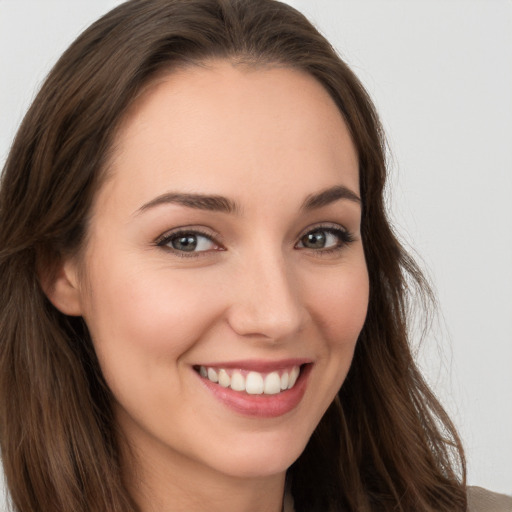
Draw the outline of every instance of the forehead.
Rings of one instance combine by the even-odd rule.
[[[105,188],[121,187],[125,199],[133,195],[133,201],[149,200],[153,194],[165,192],[167,188],[194,192],[240,194],[250,187],[255,193],[260,186],[270,187],[285,194],[289,193],[290,183],[298,179],[314,189],[330,186],[340,179],[357,193],[359,189],[357,156],[349,133],[337,106],[319,82],[304,72],[286,67],[268,66],[236,66],[226,61],[215,61],[202,66],[190,66],[160,77],[148,86],[129,109],[117,133],[111,166],[112,178]]]

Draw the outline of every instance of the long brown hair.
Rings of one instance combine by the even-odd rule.
[[[84,320],[63,315],[47,300],[38,277],[42,268],[47,274],[65,254],[75,253],[84,245],[91,203],[105,173],[115,131],[135,96],[159,73],[172,71],[176,66],[218,58],[255,65],[277,63],[306,71],[320,82],[334,99],[350,131],[359,156],[362,203],[362,234],[370,280],[370,295],[368,313],[347,379],[302,454],[287,472],[297,512],[330,511],[462,511],[466,509],[464,454],[454,426],[422,378],[412,358],[408,337],[409,296],[412,288],[429,304],[431,291],[418,268],[398,242],[387,219],[383,195],[386,176],[384,136],[375,109],[360,82],[315,28],[295,9],[273,0],[130,0],[111,11],[83,33],[56,63],[21,125],[5,165],[0,188],[0,436],[4,470],[14,508],[20,512],[105,512],[138,510],[122,482],[120,457],[109,391],[103,379]]]

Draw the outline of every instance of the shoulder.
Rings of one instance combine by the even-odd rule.
[[[492,492],[480,487],[467,487],[468,505],[467,512],[512,512],[512,496],[509,496]],[[293,512],[294,510],[293,499],[290,492],[286,492],[284,501],[283,512]]]
[[[512,496],[509,496],[492,492],[480,487],[468,487],[467,491],[468,493],[468,512],[512,512]]]

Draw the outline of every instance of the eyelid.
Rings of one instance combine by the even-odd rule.
[[[213,252],[226,250],[223,244],[221,235],[208,228],[201,226],[181,226],[167,231],[155,239],[153,244],[180,257],[198,257],[207,255]],[[356,240],[355,236],[344,226],[340,224],[328,222],[311,225],[302,230],[294,247],[297,249],[306,250],[321,255],[325,255],[342,250],[352,242]],[[215,245],[215,249],[200,251],[182,251],[175,249],[169,245],[171,241],[182,235],[193,234],[208,238]],[[309,233],[322,230],[334,234],[340,238],[340,243],[334,247],[321,248],[315,249],[303,246],[299,248],[298,244],[301,243],[301,239]]]
[[[182,257],[198,257],[219,250],[225,250],[224,245],[218,240],[222,238],[218,234],[203,226],[181,226],[167,231],[155,239],[154,245]],[[188,252],[175,249],[167,245],[174,239],[187,234],[192,234],[202,236],[208,238],[216,247],[216,249],[203,251],[192,251]]]
[[[335,223],[328,222],[326,223],[322,223],[311,225],[304,229],[299,235],[295,248],[307,250],[319,255],[324,255],[343,250],[348,245],[356,240],[356,238],[352,232],[343,225]],[[306,235],[316,231],[327,231],[340,237],[340,244],[334,247],[314,249],[303,246],[298,248],[298,245]]]
[[[321,223],[316,223],[308,226],[301,231],[298,237],[298,241],[299,240],[304,237],[308,233],[321,230],[342,232],[344,233],[351,234],[349,230],[344,226],[340,224],[332,222],[319,222]]]

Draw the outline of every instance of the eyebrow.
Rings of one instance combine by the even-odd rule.
[[[360,205],[361,201],[360,197],[354,192],[345,186],[338,185],[326,189],[318,193],[314,194],[308,196],[302,205],[301,210],[309,211],[315,209],[321,208],[339,200],[345,199],[356,203]]]
[[[173,192],[160,195],[139,208],[136,213],[141,213],[147,210],[163,204],[176,204],[191,208],[203,210],[227,213],[238,213],[240,209],[239,205],[234,201],[222,196],[214,195],[208,195],[188,193],[171,193]]]
[[[238,213],[242,210],[237,202],[223,196],[215,195],[208,195],[189,193],[176,193],[170,192],[161,195],[153,199],[139,208],[135,213],[138,214],[155,207],[164,204],[176,204],[191,208],[202,210],[226,213]],[[345,186],[338,185],[308,196],[301,206],[301,210],[308,211],[321,208],[339,200],[345,199],[360,204],[361,200],[358,195]]]

